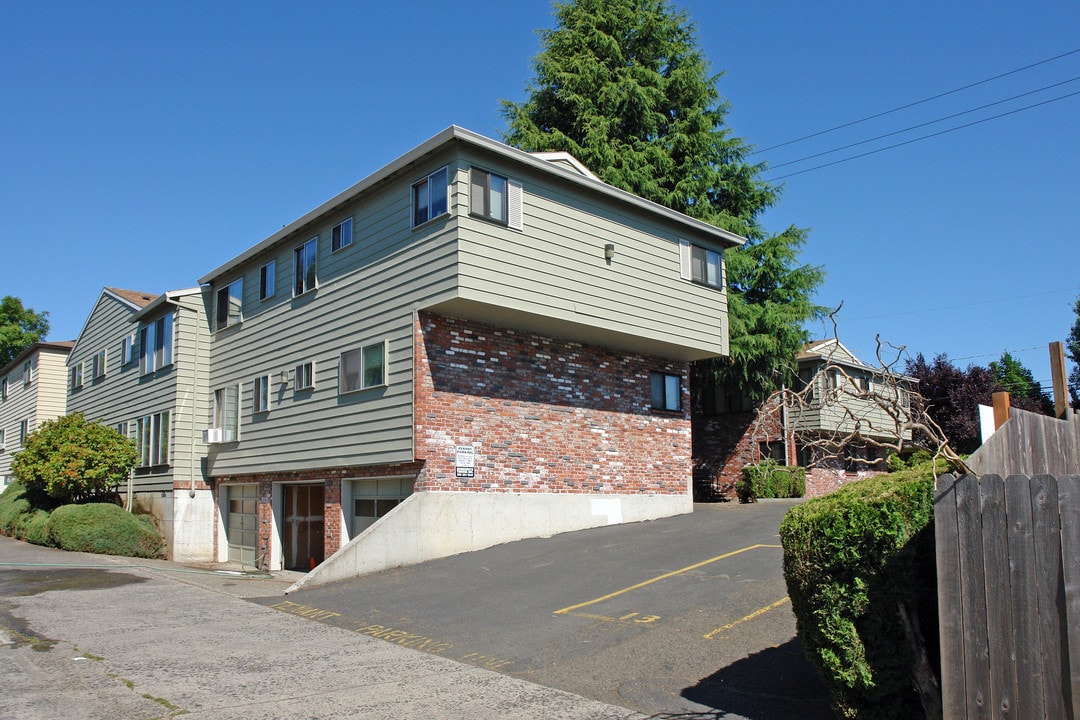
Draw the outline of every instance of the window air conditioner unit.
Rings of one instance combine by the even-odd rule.
[[[222,428],[209,428],[204,431],[204,442],[211,444],[220,443],[224,442],[224,432]]]

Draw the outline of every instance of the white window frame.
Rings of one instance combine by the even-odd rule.
[[[412,185],[411,192],[411,213],[412,227],[418,227],[439,217],[449,214],[449,175],[448,166],[443,166]],[[433,194],[433,189],[441,191]]]
[[[315,370],[313,361],[302,362],[297,364],[294,370],[294,391],[305,391],[314,389],[314,374]]]
[[[136,438],[138,467],[154,467],[165,466],[169,464],[170,424],[170,413],[168,410],[141,417],[136,420]]]
[[[140,374],[144,375],[158,371],[172,364],[174,319],[171,311],[140,328]]]
[[[96,380],[106,375],[106,350],[102,349],[93,356],[91,364],[91,380]]]
[[[353,238],[353,218],[349,217],[344,220],[333,227],[331,231],[331,252],[336,252],[352,244]]]
[[[297,297],[312,291],[317,288],[317,271],[318,237],[317,235],[294,249],[293,297]]]
[[[680,239],[680,274],[682,279],[704,286],[723,290],[724,284],[723,252],[704,246],[692,243],[688,240]]]
[[[241,277],[218,289],[215,295],[216,306],[215,311],[215,329],[219,330],[242,323],[243,317],[243,278]]]
[[[126,421],[122,421],[117,423],[114,427],[117,432],[124,437],[129,437],[129,423]]]
[[[122,338],[121,347],[121,363],[123,367],[134,362],[138,359],[138,339],[139,333],[136,331]]]
[[[678,412],[682,410],[682,377],[677,374],[653,370],[650,374],[650,409],[656,411]]]
[[[503,225],[509,225],[509,179],[504,176],[476,167],[470,167],[470,214]],[[496,195],[492,185],[501,184],[501,191]],[[493,194],[497,202],[493,203]]]
[[[339,359],[339,394],[347,394],[387,385],[387,343],[384,339],[342,352]],[[379,377],[377,382],[369,382],[367,367],[367,361],[368,357],[379,358]],[[347,365],[355,365],[355,373],[347,369]]]
[[[268,412],[270,408],[270,377],[267,373],[254,378],[253,385],[252,412],[256,414]]]
[[[276,285],[276,259],[269,261],[260,267],[260,279],[259,298],[264,301],[271,298],[275,295]]]
[[[70,386],[73,391],[83,387],[84,375],[83,362],[78,362],[71,367],[70,374]]]
[[[221,442],[231,442],[238,441],[240,428],[239,417],[240,388],[238,384],[215,389],[213,399],[213,429],[220,431]]]

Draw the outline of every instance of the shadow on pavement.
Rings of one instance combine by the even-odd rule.
[[[654,715],[655,720],[716,720],[739,717],[751,720],[787,720],[795,716],[802,720],[834,720],[829,693],[824,684],[806,658],[799,638],[792,638],[788,643],[752,654],[724,668],[683,690],[682,696],[695,703],[714,709],[687,713]]]

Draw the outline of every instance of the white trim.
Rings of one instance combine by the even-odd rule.
[[[692,245],[688,240],[680,238],[679,241],[680,269],[680,277],[684,280],[692,281],[691,255]]]
[[[511,229],[518,230],[523,230],[523,187],[521,183],[513,180],[507,180],[508,206],[508,225]]]

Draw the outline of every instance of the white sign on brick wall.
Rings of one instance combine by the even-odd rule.
[[[455,448],[455,476],[458,478],[471,478],[475,477],[475,448],[471,445],[457,445]]]

